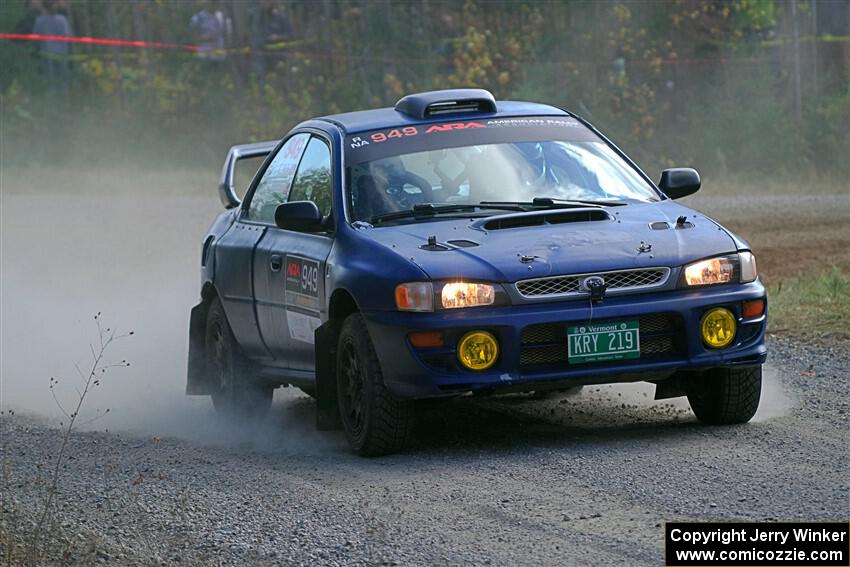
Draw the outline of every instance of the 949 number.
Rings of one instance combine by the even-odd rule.
[[[400,138],[410,136],[414,136],[419,133],[417,127],[406,127],[399,129],[393,129],[386,133],[382,132],[375,133],[370,136],[370,140],[375,143],[380,143],[393,138]]]

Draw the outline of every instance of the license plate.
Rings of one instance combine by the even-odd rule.
[[[570,326],[567,328],[568,342],[568,361],[572,364],[631,359],[640,357],[639,332],[639,321],[621,321]]]

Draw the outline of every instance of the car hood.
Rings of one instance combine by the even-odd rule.
[[[410,260],[435,280],[460,278],[500,282],[509,282],[552,275],[597,272],[611,270],[660,266],[673,267],[714,255],[737,251],[736,243],[727,231],[708,217],[672,201],[667,200],[656,203],[643,203],[600,209],[562,209],[520,214],[500,215],[485,218],[441,219],[360,230],[359,234]],[[556,223],[522,226],[525,219],[542,216]],[[511,227],[497,228],[500,219],[511,221],[502,223]],[[590,212],[601,220],[585,220]],[[677,226],[677,218],[686,217],[684,225]],[[437,246],[427,243],[432,236]]]

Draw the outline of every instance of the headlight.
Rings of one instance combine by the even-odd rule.
[[[747,252],[740,252],[738,255],[740,262],[740,279],[741,283],[748,283],[754,281],[758,276],[755,256],[751,252],[745,251]]]
[[[698,286],[729,283],[748,283],[754,281],[757,277],[757,273],[755,257],[751,252],[747,251],[736,254],[706,259],[687,265],[684,270],[684,285],[689,286]]]
[[[397,308],[402,311],[428,312],[434,310],[434,295],[432,282],[413,282],[398,285],[395,289],[395,297]]]
[[[495,299],[495,289],[493,285],[480,283],[452,282],[444,285],[441,291],[441,304],[443,308],[447,309],[490,305],[494,303]]]
[[[693,263],[685,267],[685,283],[689,286],[696,286],[727,283],[736,281],[737,262],[737,257],[734,256],[713,258]]]

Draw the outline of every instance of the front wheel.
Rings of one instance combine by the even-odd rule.
[[[222,305],[219,299],[215,298],[209,308],[206,325],[205,348],[208,378],[213,384],[212,402],[215,408],[219,413],[229,416],[248,417],[259,419],[265,416],[271,405],[273,397],[273,387],[255,383],[250,362],[242,353],[229,325]]]
[[[384,383],[380,365],[363,318],[358,312],[349,316],[344,322],[339,336],[337,354],[337,394],[342,423],[349,443],[353,450],[361,456],[379,456],[399,451],[405,446],[409,438],[413,421],[413,410],[411,402],[396,399],[387,389]]]
[[[688,399],[695,416],[703,423],[714,425],[736,424],[748,422],[755,414],[759,405],[762,380],[762,366],[755,367],[730,369],[720,368],[708,371],[692,382],[688,390]]]

